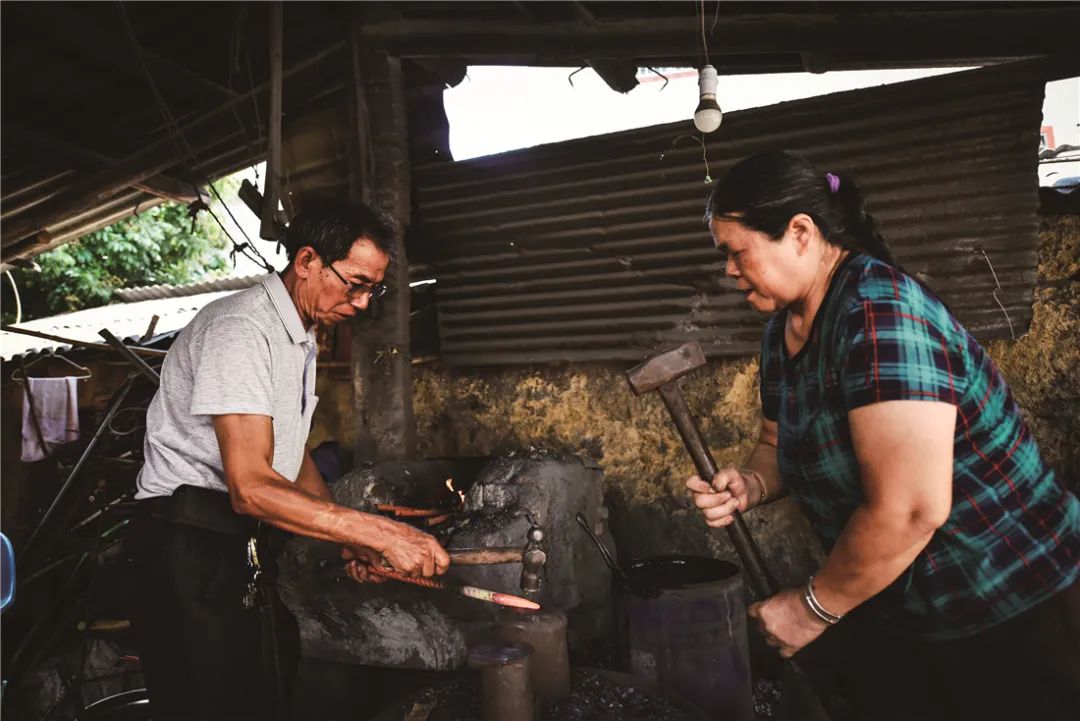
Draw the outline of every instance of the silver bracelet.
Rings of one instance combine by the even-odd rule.
[[[764,504],[767,498],[767,491],[765,483],[758,472],[752,469],[744,467],[739,469],[740,473],[751,476],[755,479],[759,487],[760,493],[760,499],[754,505],[756,506]]]
[[[807,582],[803,595],[808,607],[822,621],[829,625],[834,625],[840,621],[842,616],[831,613],[822,606],[815,595],[812,584],[814,578],[812,574]]]

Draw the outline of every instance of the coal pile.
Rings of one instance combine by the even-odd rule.
[[[620,684],[594,670],[584,669],[573,673],[571,695],[546,709],[540,718],[544,721],[606,721],[611,718],[627,721],[697,721],[703,717],[697,712],[688,710],[685,705],[663,695],[647,692],[634,685]]]
[[[545,706],[537,717],[537,721],[701,721],[706,718],[700,712],[677,700],[658,691],[644,690],[634,682],[648,683],[627,675],[592,669],[572,669],[572,694],[559,702]],[[426,690],[403,708],[404,715],[393,714],[393,718],[428,721],[483,721],[480,699],[479,677],[471,674],[440,688]],[[390,719],[389,715],[379,715],[377,719]]]
[[[755,717],[758,721],[769,721],[780,716],[779,711],[783,689],[780,682],[768,679],[761,679],[753,683],[753,693]]]

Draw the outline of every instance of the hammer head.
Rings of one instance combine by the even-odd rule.
[[[638,395],[654,390],[685,375],[706,363],[704,354],[699,344],[693,340],[670,350],[661,353],[650,358],[628,371],[626,375],[633,392]]]
[[[522,572],[520,581],[521,589],[528,594],[535,593],[539,591],[547,558],[543,545],[545,534],[542,528],[533,526],[528,533],[528,542],[523,550],[522,559]]]

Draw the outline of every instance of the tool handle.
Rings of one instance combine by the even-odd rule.
[[[627,575],[617,563],[607,547],[594,532],[581,512],[576,513],[576,521],[586,533],[600,552],[603,560],[610,570],[615,573],[624,581],[628,581]]]
[[[425,509],[402,506],[391,504],[378,504],[375,509],[380,512],[392,514],[401,517],[427,518],[440,516],[446,514],[445,510],[430,508]]]
[[[718,468],[676,382],[672,380],[658,389],[701,478],[709,483],[717,473]],[[740,512],[736,509],[733,513],[734,522],[726,528],[731,541],[748,576],[755,596],[760,600],[776,593],[776,584],[768,572],[759,550],[752,538]]]
[[[403,582],[419,586],[438,590],[444,588],[443,583],[434,579],[408,576],[392,569],[370,564],[367,564],[369,571],[376,575]]]
[[[446,549],[453,565],[484,565],[514,563],[521,563],[523,559],[523,547],[493,547],[489,548]]]
[[[709,481],[716,475],[718,468],[691,413],[679,388],[674,381],[657,388],[670,413],[702,479]],[[733,513],[734,522],[727,527],[730,539],[750,580],[754,594],[760,599],[774,595],[778,586],[769,574],[758,549],[737,509]],[[801,697],[801,706],[792,717],[813,721],[829,721],[829,717],[821,703],[820,698],[798,663],[793,659],[786,659],[783,663],[791,677],[792,694],[797,689]]]

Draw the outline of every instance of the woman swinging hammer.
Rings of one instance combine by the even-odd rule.
[[[763,419],[760,440],[743,468],[724,468],[710,483],[693,476],[686,483],[710,527],[731,524],[733,510],[745,511],[791,493],[803,510],[828,554],[824,565],[800,587],[786,590],[750,607],[766,641],[788,658],[822,637],[800,657],[812,662],[816,651],[834,649],[843,690],[855,705],[857,718],[1028,719],[1077,719],[1080,706],[1080,503],[1046,464],[1002,376],[982,348],[935,295],[897,266],[850,176],[821,171],[794,154],[767,151],[739,162],[714,188],[706,213],[716,247],[727,256],[726,271],[754,310],[772,315],[763,336],[760,367]]]

